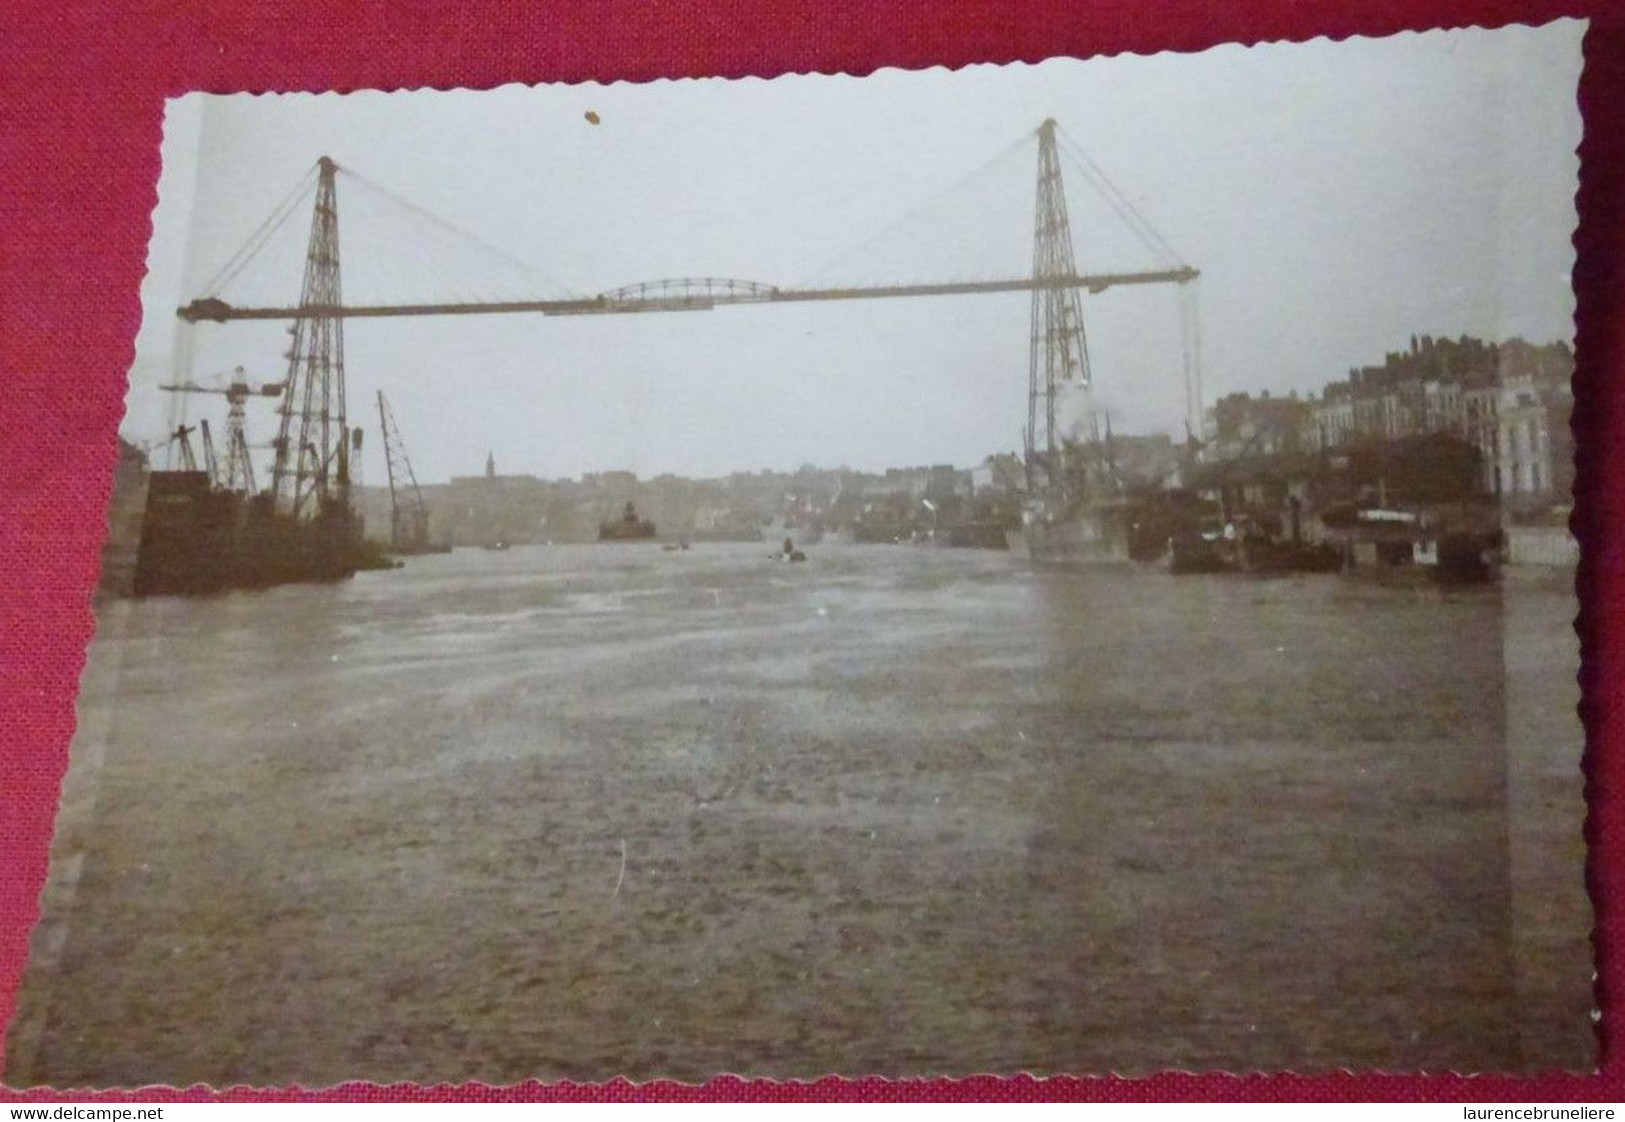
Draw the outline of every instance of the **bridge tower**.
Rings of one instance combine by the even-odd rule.
[[[1077,272],[1056,140],[1056,120],[1047,118],[1038,129],[1038,169],[1032,277],[1028,423],[1026,429],[1026,455],[1029,477],[1038,469],[1048,478],[1059,470],[1060,434],[1057,427],[1057,391],[1076,386],[1086,393],[1091,385],[1090,365],[1079,291],[1075,284]],[[1092,413],[1084,423],[1093,426]]]
[[[350,436],[347,426],[343,342],[342,297],[335,161],[325,156],[318,161],[318,180],[299,305],[292,326],[278,435],[274,443],[272,491],[278,506],[300,516],[319,513],[334,502],[348,507],[350,484]]]

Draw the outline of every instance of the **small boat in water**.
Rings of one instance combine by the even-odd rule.
[[[599,542],[627,542],[654,541],[657,533],[656,526],[651,520],[639,518],[633,503],[628,501],[620,519],[601,523],[599,533]]]
[[[792,539],[786,538],[779,553],[768,555],[769,559],[783,562],[802,563],[808,561],[805,552],[797,548]]]

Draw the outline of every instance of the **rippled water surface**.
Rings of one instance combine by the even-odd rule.
[[[825,545],[804,566],[769,563],[761,546],[533,548],[432,557],[336,586],[106,605],[88,673],[49,891],[9,1048],[8,1082],[68,1084],[647,1077],[1004,1072],[1586,1066],[1591,1052],[1570,594],[1531,582],[1456,594],[1311,576],[1267,581],[1036,569],[1011,554]]]

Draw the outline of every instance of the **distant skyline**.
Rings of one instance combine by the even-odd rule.
[[[1542,27],[1458,31],[999,67],[827,76],[337,95],[191,96],[168,103],[160,190],[124,434],[145,441],[164,432],[168,400],[155,387],[181,372],[174,307],[202,291],[321,154],[363,178],[340,177],[339,211],[347,301],[378,302],[586,294],[656,277],[717,274],[789,286],[1023,276],[1030,268],[1036,124],[1052,115],[1202,278],[1199,297],[1206,402],[1235,391],[1306,394],[1407,344],[1411,334],[1572,340],[1572,237],[1580,123],[1575,103],[1583,22]],[[556,478],[614,469],[704,477],[773,468],[969,463],[1019,446],[1026,412],[1028,296],[1012,294],[564,319],[526,316],[350,321],[346,328],[350,421],[368,429],[364,482],[384,481],[373,393],[388,395],[421,482],[481,473],[489,449],[502,472]],[[1172,288],[1116,290],[1084,299],[1097,392],[1118,431],[1183,433],[1178,296]],[[1064,166],[1079,270],[1139,269],[1157,264],[1068,163]],[[191,374],[201,379],[243,364],[256,382],[282,379],[283,324],[230,324],[193,328]],[[294,304],[309,210],[305,201],[221,295],[235,303]],[[480,248],[409,212],[398,195],[472,233]],[[269,440],[276,417],[260,402],[250,404],[250,440]],[[192,401],[191,416],[220,417],[220,398]]]

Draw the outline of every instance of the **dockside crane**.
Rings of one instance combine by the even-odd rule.
[[[224,386],[210,386],[191,381],[159,386],[164,392],[220,395],[226,398],[228,408],[224,458],[222,463],[216,456],[206,422],[200,422],[207,470],[212,484],[223,489],[252,495],[258,489],[246,434],[246,402],[251,397],[280,398],[283,394],[283,383],[249,384],[243,366],[234,368],[232,381]]]
[[[405,449],[399,429],[383,393],[379,390],[377,397],[381,431],[384,444],[391,506],[391,549],[395,552],[423,552],[431,549],[428,530],[428,511]]]
[[[180,424],[169,436],[178,449],[182,470],[195,473],[198,469],[194,452],[190,440],[191,434],[196,431],[196,427]]]

